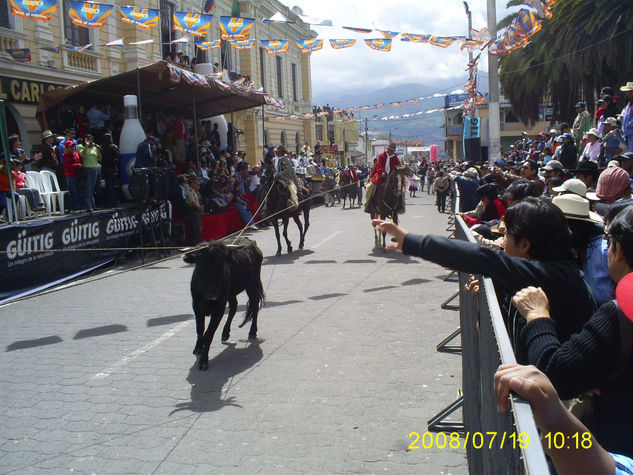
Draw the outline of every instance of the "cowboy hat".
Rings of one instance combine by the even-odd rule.
[[[552,203],[560,209],[567,219],[571,219],[598,223],[602,223],[603,221],[601,217],[596,213],[590,210],[590,205],[588,200],[576,194],[570,193],[568,194],[560,195],[553,198]]]
[[[42,132],[41,136],[42,140],[47,139],[49,137],[54,136],[54,135],[50,130],[46,130]]]
[[[396,149],[396,144],[394,142],[390,142],[387,147],[387,150],[391,151],[395,151]]]
[[[633,82],[627,82],[627,84],[621,87],[620,86],[620,90],[624,92],[633,91]]]

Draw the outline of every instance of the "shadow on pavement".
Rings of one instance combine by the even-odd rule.
[[[290,305],[303,302],[301,300],[291,299],[291,300],[275,302],[277,301],[270,301],[266,300],[264,304],[264,308],[269,308]]]
[[[421,284],[431,282],[431,279],[414,278],[401,283],[402,286],[409,286]]]
[[[366,293],[379,291],[392,289],[398,287],[394,285],[389,285],[388,286],[384,286],[373,288],[365,289],[362,291]]]
[[[22,349],[31,348],[48,345],[59,343],[63,341],[59,336],[51,336],[42,338],[30,340],[17,341],[7,346],[5,351],[7,352]]]
[[[116,324],[111,325],[103,326],[89,329],[82,330],[76,333],[74,340],[98,336],[113,334],[127,331],[128,327],[124,325]]]
[[[335,260],[308,260],[310,261],[306,261],[305,264],[334,264],[338,262]]]
[[[296,250],[289,254],[285,252],[280,256],[268,256],[264,257],[263,265],[270,265],[287,264],[291,264],[302,257],[309,255],[314,253],[314,251],[307,249],[301,250]]]
[[[310,300],[322,300],[326,299],[339,297],[341,296],[348,295],[345,293],[330,293],[326,294],[323,294],[309,297]]]
[[[209,361],[209,369],[205,371],[199,371],[197,360],[190,369],[187,380],[191,386],[190,397],[190,402],[176,404],[176,408],[169,414],[172,415],[180,411],[205,412],[210,412],[219,410],[226,406],[243,407],[238,404],[233,396],[225,397],[230,389],[230,385],[223,394],[223,388],[232,378],[254,366],[264,357],[259,341],[250,341],[245,348],[237,348],[235,344],[226,345],[223,351]]]
[[[380,248],[374,248],[371,253],[368,254],[368,256],[379,258],[388,259],[387,263],[395,263],[410,264],[419,263],[419,261],[409,256],[395,250],[390,249],[384,250]]]
[[[148,319],[147,322],[147,327],[151,327],[170,324],[184,321],[195,318],[192,314],[181,314],[177,315],[173,315]]]

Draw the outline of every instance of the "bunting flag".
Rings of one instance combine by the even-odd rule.
[[[399,34],[399,32],[388,31],[382,30],[376,30],[379,32],[383,35],[383,37],[388,39],[392,39],[398,36]]]
[[[352,27],[343,26],[342,28],[359,33],[361,33],[365,34],[370,33],[374,30],[370,29],[368,29]]]
[[[283,109],[285,106],[282,101],[273,97],[268,94],[264,94],[264,98],[266,102],[266,104],[271,105],[272,105],[278,108]]]
[[[321,50],[324,44],[324,39],[309,39],[307,40],[303,39],[301,40],[296,40],[296,43],[299,49],[302,53],[308,53]]]
[[[153,44],[154,42],[153,38],[148,40],[144,40],[130,43],[130,45],[142,45]]]
[[[216,0],[205,0],[205,5],[204,3],[203,9],[205,13],[209,13],[214,5],[214,1]]]
[[[70,1],[70,7],[68,13],[72,23],[83,28],[101,28],[106,25],[107,20],[113,9],[113,5],[110,5],[98,3],[77,1]]]
[[[40,47],[39,49],[53,53],[57,54],[61,52],[61,47],[59,46],[55,46],[51,47]]]
[[[453,44],[456,40],[457,42],[458,37],[440,37],[432,36],[430,40],[430,44],[444,48],[446,48]]]
[[[251,32],[253,24],[255,20],[250,18],[230,17],[221,16],[220,18],[221,40],[247,40]]]
[[[294,24],[297,22],[289,20],[283,15],[279,12],[278,12],[270,18],[268,19],[262,19],[263,23],[267,24],[272,23],[290,24]]]
[[[268,55],[272,55],[284,53],[289,50],[289,40],[261,40],[260,42],[263,47],[266,51]]]
[[[188,37],[182,37],[175,40],[165,43],[163,44],[188,44]]]
[[[31,50],[26,48],[21,49],[4,49],[16,62],[31,62]]]
[[[477,40],[469,38],[463,38],[462,41],[462,45],[460,46],[460,50],[462,50],[466,49],[470,52],[474,52],[473,51],[481,46],[481,43]]]
[[[228,40],[229,44],[235,48],[239,50],[249,49],[253,47],[255,43],[255,39],[249,39],[247,40]]]
[[[99,46],[123,46],[123,39],[122,38],[109,42],[99,44]]]
[[[216,40],[204,42],[194,42],[195,46],[202,50],[206,50],[220,48],[221,46],[221,41],[222,40],[218,39]]]
[[[333,49],[341,49],[348,48],[352,46],[356,43],[356,39],[329,39],[330,44]]]
[[[11,10],[12,15],[28,19],[37,20],[48,22],[57,8],[57,0],[10,0]],[[22,7],[18,5],[19,2],[22,6]]]
[[[91,47],[92,45],[90,42],[89,44],[78,46],[71,45],[67,45],[65,46],[68,50],[78,52],[83,52],[87,49]]]
[[[422,43],[427,43],[431,40],[431,35],[417,34],[403,33],[401,39],[401,41],[405,42]]]
[[[374,50],[388,52],[391,50],[392,43],[392,39],[386,39],[381,38],[377,39],[366,39],[364,40],[367,45]]]
[[[525,40],[523,44],[539,31],[541,30],[542,26],[541,22],[536,17],[535,13],[526,9],[521,9],[513,21],[514,29],[519,40]]]
[[[208,34],[213,16],[206,14],[189,12],[175,11],[173,14],[173,29],[187,35],[200,36],[204,37]]]
[[[524,0],[524,4],[534,9],[539,17],[544,18],[550,19],[552,16],[551,5],[543,3],[543,1],[539,0]],[[553,5],[554,1],[551,2]]]
[[[153,9],[130,6],[120,6],[119,9],[123,22],[134,25],[141,29],[148,30],[157,25],[160,19],[160,11],[157,9]]]

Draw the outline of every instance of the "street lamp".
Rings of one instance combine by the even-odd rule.
[[[471,37],[472,23],[472,12],[470,11],[468,3],[465,1],[463,1],[464,6],[465,10],[468,20],[468,31],[466,37],[469,38]],[[472,51],[469,51],[469,61],[472,62],[473,56],[473,55]]]

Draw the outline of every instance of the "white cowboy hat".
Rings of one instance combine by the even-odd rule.
[[[571,193],[567,194],[561,195],[553,198],[552,203],[558,207],[563,213],[567,219],[572,219],[598,223],[602,223],[603,221],[601,217],[596,213],[590,210],[590,205],[588,200],[578,195]]]
[[[633,91],[633,82],[627,82],[627,84],[621,87],[620,86],[620,90],[624,92]]]

